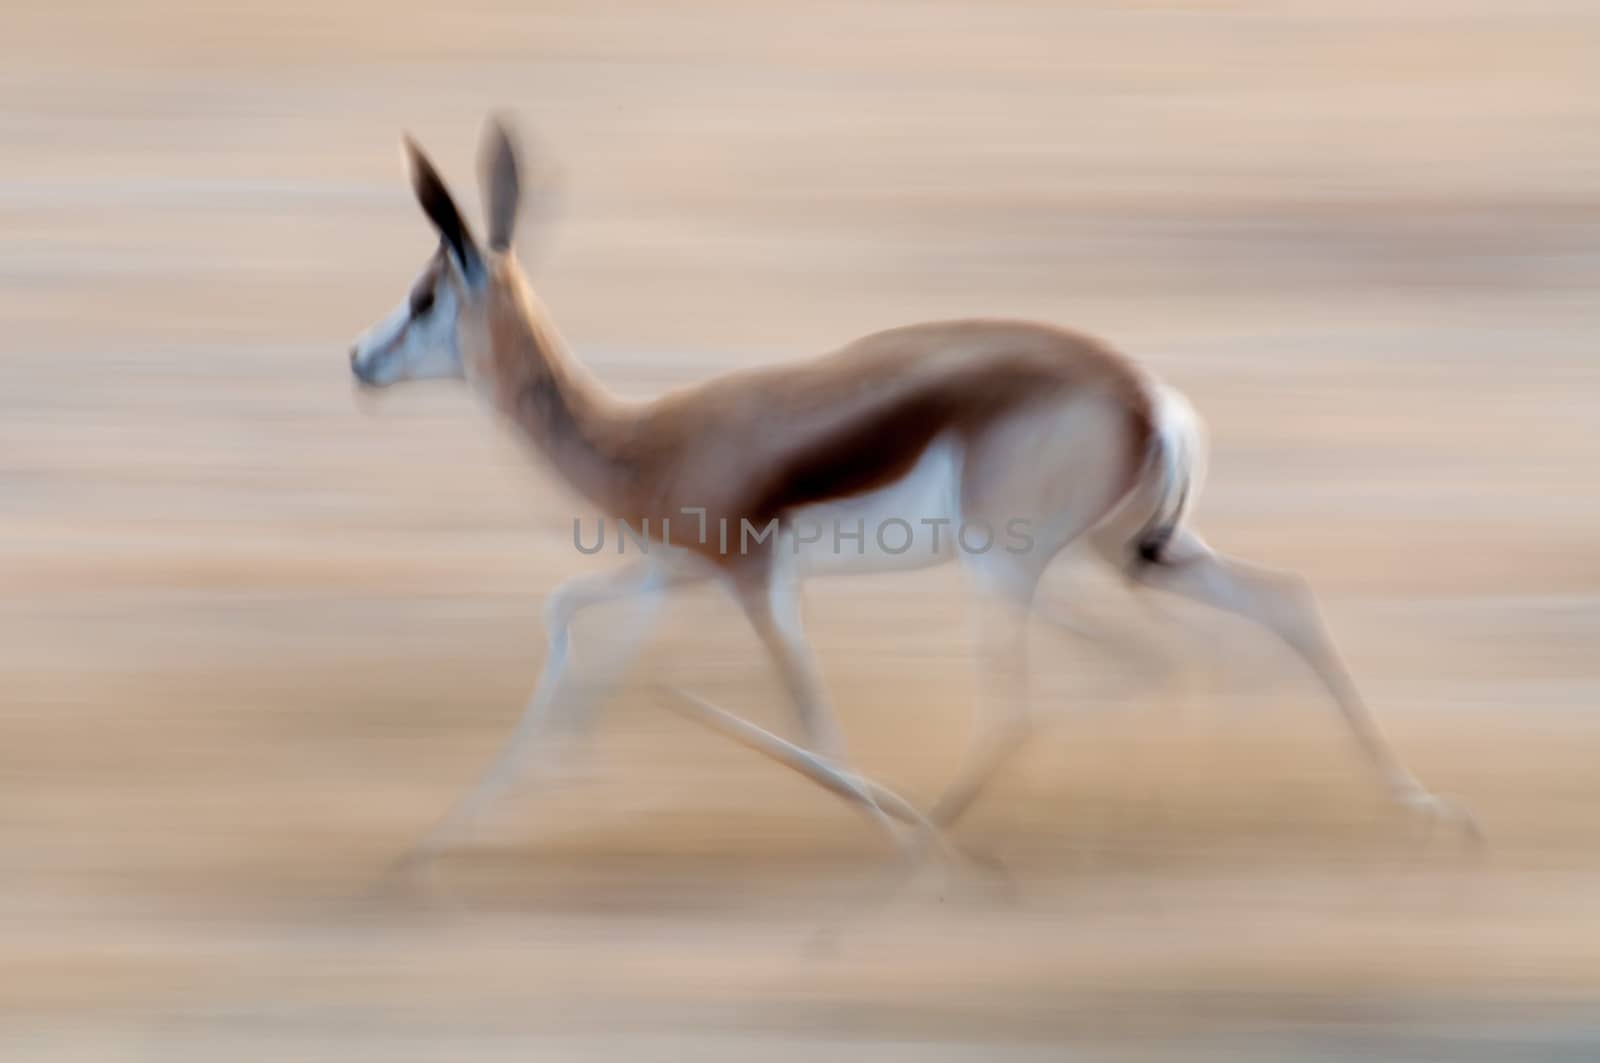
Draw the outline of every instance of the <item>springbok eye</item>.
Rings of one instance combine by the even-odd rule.
[[[414,319],[427,314],[434,304],[435,298],[433,290],[429,288],[413,295],[411,302],[411,314]]]

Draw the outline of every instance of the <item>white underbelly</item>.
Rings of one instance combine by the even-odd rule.
[[[790,552],[803,575],[904,570],[939,564],[955,557],[960,526],[959,497],[962,450],[956,438],[946,436],[934,439],[911,468],[898,479],[871,492],[798,509],[789,515],[794,540],[779,547]]]

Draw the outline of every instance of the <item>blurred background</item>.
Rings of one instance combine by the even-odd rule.
[[[1568,1059],[1600,1059],[1599,503],[1600,407],[1600,12],[1581,0],[818,3],[449,3],[20,0],[6,5],[0,105],[0,1059],[116,1060],[811,1059]],[[1476,809],[1490,844],[1474,853],[1445,831],[1428,840],[1383,804],[1327,702],[1267,641],[1227,619],[1176,609],[1141,657],[1113,657],[1045,628],[1035,635],[1035,710],[1052,724],[957,832],[1002,868],[919,880],[884,904],[855,899],[887,857],[868,824],[800,779],[659,709],[648,688],[671,681],[786,729],[777,688],[735,612],[712,594],[687,596],[604,713],[574,778],[503,801],[424,898],[368,900],[378,877],[466,787],[507,734],[543,660],[540,601],[561,578],[599,563],[571,548],[572,502],[457,385],[354,395],[345,352],[353,336],[398,300],[434,241],[403,180],[398,134],[414,133],[470,205],[478,131],[489,109],[510,110],[560,177],[560,195],[519,238],[537,288],[578,353],[617,391],[644,396],[736,366],[811,355],[883,326],[968,314],[1043,318],[1103,335],[1187,391],[1212,427],[1213,459],[1199,522],[1221,548],[1309,576],[1367,697],[1421,777]],[[954,774],[974,693],[961,574],[951,571],[811,586],[810,625],[859,766],[925,805]],[[1093,612],[1138,618],[1109,580],[1064,566],[1047,593]],[[584,661],[602,661],[615,614],[595,615],[577,634]]]

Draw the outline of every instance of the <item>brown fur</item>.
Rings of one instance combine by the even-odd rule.
[[[804,506],[867,492],[893,481],[910,469],[934,438],[952,432],[970,441],[1005,417],[1075,396],[1102,395],[1125,414],[1127,466],[1115,495],[1131,490],[1152,432],[1152,406],[1142,373],[1126,359],[1092,338],[1049,326],[1014,321],[976,320],[921,324],[870,335],[813,361],[734,372],[643,404],[614,400],[570,355],[509,255],[490,255],[490,288],[479,305],[483,324],[463,323],[464,356],[496,406],[578,492],[608,514],[658,534],[663,519],[689,524],[684,507],[705,508],[707,521],[766,523]],[[718,563],[729,562],[711,541],[700,549]],[[693,537],[674,537],[675,542],[695,549]]]

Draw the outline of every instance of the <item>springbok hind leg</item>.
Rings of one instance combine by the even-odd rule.
[[[1246,618],[1276,635],[1311,669],[1334,700],[1369,764],[1398,805],[1437,821],[1457,824],[1474,842],[1482,837],[1474,817],[1462,805],[1428,791],[1403,764],[1362,699],[1328,638],[1315,601],[1306,583],[1297,576],[1260,568],[1217,554],[1194,533],[1184,530],[1164,549],[1159,560],[1136,563],[1130,574],[1139,582]]]
[[[1030,578],[1024,591],[1002,595],[987,587],[977,609],[974,640],[978,667],[979,688],[971,734],[956,778],[941,794],[928,818],[942,829],[949,829],[963,816],[992,781],[1027,743],[1035,729],[1028,702],[1028,619],[1036,581]]]

